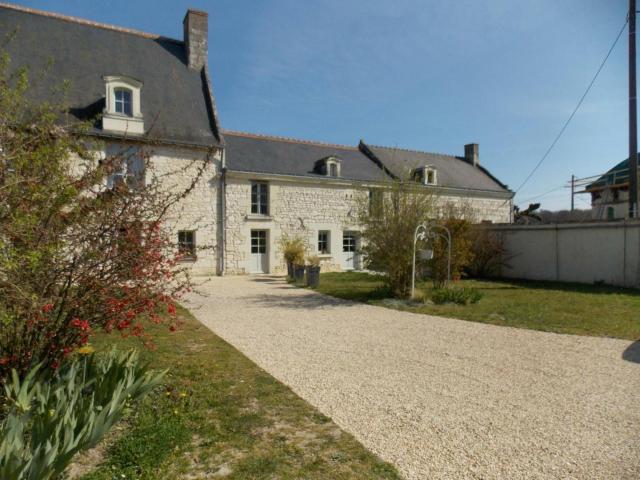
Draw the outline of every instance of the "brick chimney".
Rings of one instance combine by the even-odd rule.
[[[208,48],[208,16],[207,12],[191,9],[190,8],[187,12],[183,21],[184,31],[184,41],[186,49],[188,66],[190,69],[201,70],[207,62]]]
[[[475,167],[479,166],[479,145],[475,143],[465,145],[465,153],[464,157],[466,161]]]

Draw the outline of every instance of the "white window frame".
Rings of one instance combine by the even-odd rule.
[[[115,156],[121,156],[122,160],[120,168],[109,175],[106,179],[106,185],[109,190],[121,184],[126,184],[128,188],[137,188],[147,184],[147,180],[145,170],[145,163],[139,148],[134,146],[127,147],[120,144],[108,144],[105,151],[101,154],[103,159]]]
[[[188,250],[187,254],[181,260],[192,261],[197,259],[197,254],[196,231],[194,230],[178,230],[178,247],[179,253],[183,254],[185,250],[181,247],[184,245],[190,244],[191,246]],[[188,242],[180,239],[181,234],[190,234],[192,237],[192,241]]]
[[[251,206],[251,214],[254,215],[268,216],[270,210],[269,199],[270,195],[268,182],[260,181],[252,181],[251,184],[250,200]],[[254,187],[256,187],[256,202],[254,202]],[[256,208],[254,212],[254,204]]]
[[[102,120],[103,129],[109,131],[114,131],[132,134],[144,134],[144,125],[143,116],[141,110],[141,92],[143,83],[133,78],[124,76],[104,76],[103,79],[105,83],[105,107]],[[131,91],[131,106],[132,114],[130,115],[116,111],[116,91],[121,89]]]
[[[114,89],[115,113],[131,117],[133,116],[133,93],[131,89],[122,87],[118,87]],[[122,94],[122,98],[118,100],[118,95],[120,93]],[[119,106],[121,106],[122,111],[119,111]],[[128,107],[128,113],[127,110],[127,105]]]
[[[325,159],[324,168],[324,174],[328,177],[333,178],[337,178],[341,177],[341,161],[334,157],[330,157]],[[331,174],[335,171],[335,175]]]
[[[437,171],[434,167],[428,166],[424,166],[415,169],[411,172],[411,176],[412,180],[425,185],[437,185]]]
[[[331,230],[319,230],[317,240],[317,250],[319,255],[331,255]],[[326,243],[326,248],[324,252],[321,248],[321,242]],[[326,240],[321,240],[321,236],[326,236]]]

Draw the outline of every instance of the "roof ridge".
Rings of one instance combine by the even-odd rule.
[[[300,139],[289,137],[280,136],[264,134],[260,134],[248,132],[223,129],[222,133],[226,135],[237,136],[242,136],[250,138],[260,138],[293,143],[329,147],[334,147],[358,151],[358,146],[338,144],[327,142]]]
[[[160,39],[160,38],[182,44],[184,41],[160,35],[122,27],[110,24],[102,23],[77,17],[65,15],[53,12],[31,8],[4,2],[0,2],[0,8],[5,8],[26,13],[33,14],[77,24],[108,30],[135,35],[150,39]]]
[[[461,156],[436,152],[430,152],[422,150],[413,149],[398,147],[393,147],[371,144],[373,143],[363,142],[368,146],[376,148],[383,148],[389,150],[397,150],[415,153],[420,153],[424,154],[437,155],[455,158],[459,159],[464,158]]]

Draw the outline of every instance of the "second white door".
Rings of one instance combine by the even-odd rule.
[[[267,245],[268,237],[266,230],[251,230],[251,248],[250,269],[250,273],[268,273],[268,249]]]
[[[345,231],[343,234],[343,255],[342,268],[345,270],[350,270],[359,269],[359,264],[357,250],[357,232],[349,231]]]

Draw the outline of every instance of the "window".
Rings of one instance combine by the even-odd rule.
[[[107,177],[107,188],[112,189],[122,185],[126,185],[130,188],[139,188],[145,185],[145,162],[139,148],[135,146],[125,146],[117,144],[110,144],[106,146],[105,158],[99,162],[109,162],[113,167],[112,173]]]
[[[330,156],[319,159],[315,163],[314,172],[328,177],[339,178],[341,175],[341,159],[336,156]]]
[[[105,83],[105,106],[102,118],[102,128],[107,131],[122,132],[128,134],[145,134],[143,116],[141,106],[141,94],[143,83],[133,78],[121,75],[110,75],[102,77]]]
[[[382,213],[383,201],[383,191],[379,189],[373,189],[369,191],[369,210],[370,214],[378,216]]]
[[[437,172],[435,168],[429,166],[425,166],[412,170],[411,175],[411,180],[427,185],[437,185]]]
[[[130,117],[133,116],[132,99],[132,94],[131,90],[122,88],[118,88],[114,90],[115,96],[115,109],[116,113],[122,114]]]
[[[195,231],[178,231],[178,250],[180,255],[182,255],[183,259],[196,259],[196,254]]]
[[[251,230],[251,254],[266,254],[267,250],[267,230]]]
[[[356,236],[354,232],[344,232],[343,235],[343,252],[355,252],[356,250]]]
[[[263,182],[254,182],[251,186],[251,213],[254,214],[264,215],[268,215],[268,184]]]
[[[330,254],[330,231],[318,231],[318,254]]]
[[[607,207],[607,220],[614,220],[615,218],[615,211],[613,207]]]

